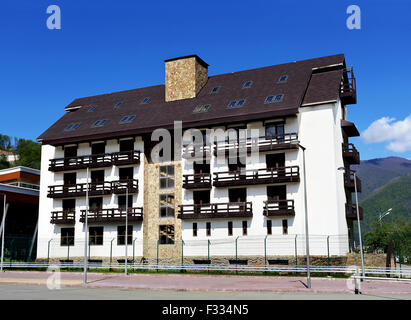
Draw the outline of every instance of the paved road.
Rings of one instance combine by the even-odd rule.
[[[411,282],[375,280],[360,283],[360,290],[363,295],[354,295],[354,281],[350,279],[320,278],[312,278],[312,289],[307,289],[305,285],[306,279],[302,277],[284,277],[223,275],[213,276],[209,275],[167,274],[133,274],[126,276],[118,274],[89,273],[87,287],[83,286],[83,274],[75,272],[63,272],[59,273],[39,272],[8,271],[0,274],[0,298],[5,299],[11,297],[22,299],[31,299],[35,298],[48,299],[49,297],[61,299],[82,298],[110,298],[112,293],[114,299],[290,299],[311,298],[315,299],[350,298],[361,299],[365,297],[385,298],[396,297],[411,299]],[[49,290],[61,286],[60,290]]]
[[[348,293],[330,294],[279,293],[257,292],[194,292],[170,290],[124,289],[102,288],[63,287],[59,290],[49,290],[45,285],[11,284],[3,284],[0,284],[0,299],[5,300],[30,300],[34,299],[45,300],[121,300],[321,300],[325,299],[330,300],[411,300],[411,295],[399,294],[391,294],[373,295],[363,294],[357,295]]]

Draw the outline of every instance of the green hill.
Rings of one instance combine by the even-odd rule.
[[[361,225],[363,234],[372,230],[372,226],[373,222],[378,221],[379,214],[384,212],[390,208],[392,208],[392,212],[383,219],[383,222],[391,222],[401,218],[409,222],[411,218],[411,174],[397,177],[390,182],[381,187],[374,193],[370,193],[359,202],[364,211],[364,217]]]

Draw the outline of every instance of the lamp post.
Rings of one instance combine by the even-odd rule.
[[[125,235],[125,274],[127,277],[127,267],[128,249],[128,179],[126,182],[126,218]]]
[[[358,228],[359,236],[360,248],[361,260],[362,270],[362,274],[363,278],[360,280],[363,281],[365,277],[364,258],[363,252],[362,239],[360,221],[359,211],[358,196],[356,178],[356,171],[348,169],[348,171],[353,173],[354,181],[355,194],[356,202],[356,211]],[[339,167],[338,170],[348,173],[346,168],[344,167]]]
[[[379,222],[381,223],[383,218],[391,213],[392,209],[391,207],[390,209],[389,209],[385,212],[381,214],[380,212],[379,216]]]
[[[306,244],[306,252],[307,272],[307,288],[311,288],[310,266],[309,240],[308,222],[307,201],[307,197],[306,176],[305,154],[305,152],[306,148],[301,145],[299,140],[293,141],[294,142],[292,143],[296,145],[303,151],[303,159],[304,181],[304,193],[305,215],[305,222]]]
[[[85,229],[85,235],[84,254],[84,272],[83,283],[86,284],[87,284],[87,254],[88,226],[88,213],[89,205],[88,201],[89,201],[88,197],[89,181],[89,168],[87,167],[86,176],[87,174],[86,180],[87,178],[86,189],[86,206],[84,227]]]

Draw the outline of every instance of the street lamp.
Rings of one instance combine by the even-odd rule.
[[[386,216],[390,214],[392,210],[392,208],[389,209],[385,212],[381,214],[380,212],[379,217],[379,221],[381,224],[382,219]]]
[[[359,209],[358,200],[358,196],[356,178],[356,171],[348,169],[349,171],[353,173],[354,180],[354,184],[356,201],[356,210],[358,229],[359,234],[360,250],[361,257],[362,273],[363,279],[361,279],[362,282],[365,277],[364,260],[363,252],[362,239],[360,223]],[[348,173],[346,168],[344,167],[339,167],[338,170],[343,171],[346,173]]]
[[[301,148],[303,152],[303,159],[304,181],[304,191],[305,213],[305,222],[306,244],[306,252],[307,272],[307,288],[311,288],[310,266],[309,242],[308,222],[307,203],[307,197],[306,176],[305,156],[305,152],[306,148],[301,145],[299,140],[294,140],[296,141],[291,142]]]
[[[125,229],[125,275],[127,275],[127,267],[128,249],[128,196],[129,182],[127,177],[126,182],[126,204],[125,213],[126,211],[125,217],[126,219],[125,224],[126,222]],[[121,185],[120,181],[115,183],[116,186],[120,186]]]
[[[88,234],[88,217],[89,201],[88,197],[89,181],[89,169],[87,166],[86,177],[87,181],[86,186],[86,206],[84,227],[85,229],[85,235],[84,254],[84,270],[83,283],[87,285],[87,260]]]

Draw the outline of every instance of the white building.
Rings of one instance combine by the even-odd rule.
[[[213,247],[213,256],[233,256],[224,241],[242,242],[241,256],[262,256],[261,238],[276,243],[268,248],[269,256],[291,256],[297,251],[295,237],[305,235],[304,164],[306,169],[306,185],[309,234],[313,236],[311,255],[344,255],[349,251],[352,234],[352,222],[357,216],[351,200],[353,177],[337,169],[359,163],[359,153],[347,138],[359,135],[355,125],[347,120],[347,104],[356,103],[355,79],[352,70],[346,68],[344,54],[208,77],[208,64],[194,55],[166,60],[166,81],[163,85],[77,99],[64,108],[68,112],[41,136],[42,152],[38,258],[65,258],[68,248],[72,257],[82,257],[84,250],[84,218],[87,207],[90,238],[89,255],[105,259],[109,256],[120,257],[124,255],[126,192],[128,188],[129,256],[151,258],[205,257],[211,253],[204,249],[211,242],[222,241],[222,246]],[[204,131],[208,129],[246,133],[248,137],[226,141],[210,141],[199,148],[201,157],[192,161],[193,145],[176,146],[175,155],[166,161],[153,159],[156,141],[151,135],[156,128],[173,129],[174,121],[181,121],[183,130],[194,128]],[[334,237],[331,246],[315,245],[317,236]],[[258,153],[249,154],[245,161],[237,160],[244,146],[250,153],[258,145]],[[181,133],[175,128],[170,135],[177,138]],[[49,239],[57,239],[52,250]],[[89,203],[85,202],[87,186]]]

